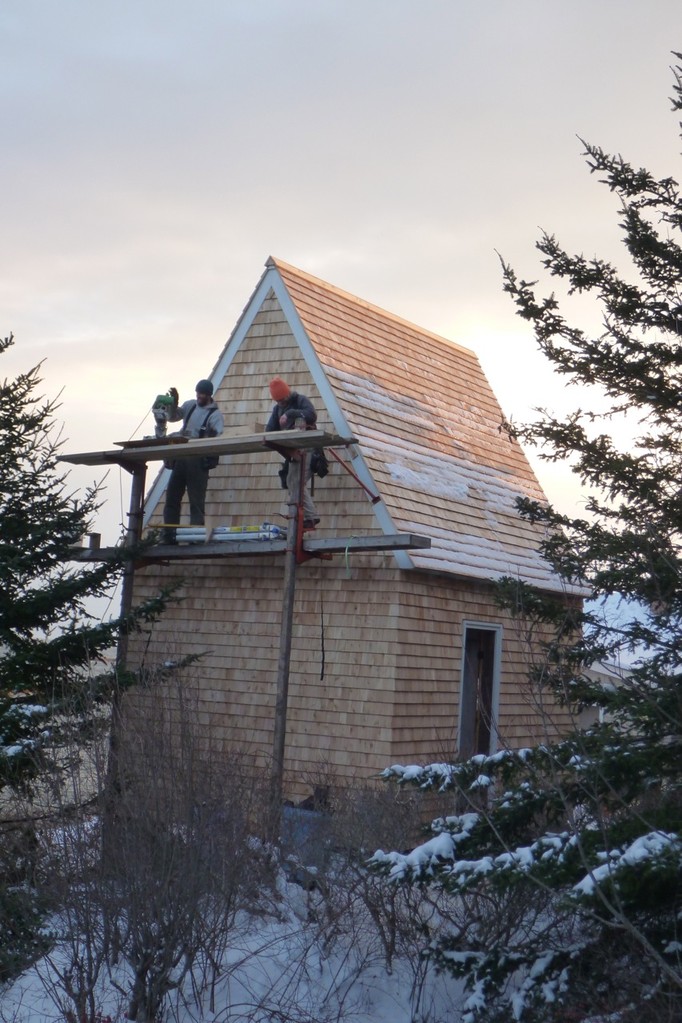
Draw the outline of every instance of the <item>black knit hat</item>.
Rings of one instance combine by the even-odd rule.
[[[195,390],[197,393],[206,394],[212,397],[214,388],[212,382],[206,379],[200,379],[196,385]]]

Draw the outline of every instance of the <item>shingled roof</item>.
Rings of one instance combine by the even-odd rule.
[[[265,271],[212,373],[218,399],[230,380],[230,366],[260,311],[275,299],[312,376],[337,434],[359,439],[353,469],[383,499],[373,507],[378,529],[386,534],[413,533],[431,537],[431,549],[395,553],[401,567],[485,580],[511,575],[551,590],[567,589],[537,552],[542,533],[519,517],[514,503],[521,494],[543,502],[546,498],[520,446],[500,428],[504,416],[474,353],[275,258],[268,258]]]
[[[519,518],[514,502],[521,494],[544,502],[544,494],[520,446],[501,430],[502,411],[473,352],[366,302],[278,260],[270,259],[266,265],[280,277],[344,415],[346,429],[359,439],[362,456],[396,530],[431,536],[432,548],[403,555],[417,568],[491,580],[509,574],[555,590],[562,587],[538,553],[539,531]],[[344,432],[344,424],[336,423],[339,433]]]

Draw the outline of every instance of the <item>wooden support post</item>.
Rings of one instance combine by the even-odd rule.
[[[301,459],[290,460],[288,468],[288,525],[283,588],[282,593],[282,612],[275,709],[272,768],[271,783],[271,816],[270,821],[271,837],[278,841],[282,801],[288,690],[291,656],[297,558],[303,526],[302,511],[303,489],[305,485],[305,455],[300,451]]]
[[[127,529],[124,544],[127,548],[133,546],[141,540],[143,518],[144,492],[146,473],[146,463],[134,463],[131,470],[132,474],[130,505]],[[124,566],[121,591],[121,618],[126,617],[132,610],[134,574],[134,563],[130,561]],[[124,625],[119,634],[116,663],[118,669],[126,668],[128,645],[128,631]]]
[[[109,738],[109,752],[102,810],[102,856],[105,863],[111,854],[112,842],[111,837],[116,827],[116,812],[121,789],[120,740],[122,724],[121,688],[119,684],[120,673],[126,669],[129,635],[125,621],[119,632],[117,648],[115,687],[113,692]],[[124,546],[132,547],[140,540],[142,531],[146,462],[134,464],[131,469],[132,476],[129,514]],[[120,617],[124,618],[131,612],[133,599],[134,564],[131,559],[124,566],[122,581]]]

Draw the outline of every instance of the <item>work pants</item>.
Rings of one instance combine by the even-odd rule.
[[[205,501],[209,474],[209,470],[202,467],[202,458],[184,458],[176,461],[167,486],[164,514],[164,523],[179,524],[180,520],[182,501],[186,491],[189,501],[190,525],[205,525]]]
[[[314,503],[310,493],[310,482],[312,477],[311,462],[311,453],[306,451],[305,466],[305,480],[302,498],[304,520],[309,521],[320,520]],[[288,493],[288,501],[289,505],[298,505],[299,499],[300,475],[296,472],[292,472],[290,467],[287,477]]]

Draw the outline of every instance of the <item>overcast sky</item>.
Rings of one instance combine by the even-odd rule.
[[[44,359],[45,393],[61,391],[67,451],[94,450],[154,429],[149,409],[155,395],[173,384],[188,398],[198,378],[209,373],[271,254],[476,351],[506,414],[521,421],[533,406],[562,398],[529,333],[502,292],[497,249],[526,278],[540,275],[534,245],[541,227],[556,233],[567,249],[618,258],[616,204],[583,164],[579,135],[661,175],[678,176],[680,143],[676,117],[670,111],[672,49],[682,50],[682,3],[673,0],[194,0],[3,0],[0,10],[0,192],[2,207],[0,333],[15,335],[16,345],[0,364],[3,379]],[[104,533],[114,541],[127,510],[127,480],[109,473]],[[559,473],[541,469],[539,477],[554,500],[563,493]]]

